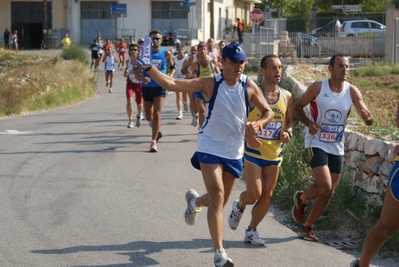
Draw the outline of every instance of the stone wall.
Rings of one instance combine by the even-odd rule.
[[[388,175],[393,165],[393,151],[396,144],[392,141],[387,141],[377,140],[365,135],[346,129],[345,132],[345,146],[344,169],[348,171],[347,173],[352,180],[357,194],[368,197],[370,204],[378,206],[382,205],[382,193],[387,180]],[[290,76],[290,70],[292,70],[289,65],[287,69],[287,78],[292,88],[292,92],[295,98],[299,97],[308,88]]]

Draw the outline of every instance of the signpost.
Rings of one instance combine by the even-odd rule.
[[[126,17],[127,11],[127,4],[119,4],[111,3],[110,6],[110,17],[116,18],[117,17]]]
[[[263,12],[259,9],[256,8],[254,9],[250,12],[250,19],[253,23],[258,24],[259,24],[264,20],[264,16]]]
[[[344,12],[362,12],[362,5],[332,5],[332,9],[337,10],[342,10]]]

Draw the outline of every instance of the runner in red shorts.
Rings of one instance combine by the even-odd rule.
[[[130,56],[128,60],[126,60],[126,68],[124,72],[124,77],[126,77],[126,92],[127,102],[126,109],[129,122],[127,126],[129,128],[134,128],[133,121],[133,98],[135,94],[135,101],[137,106],[136,127],[140,127],[141,125],[142,100],[142,82],[148,83],[151,80],[147,77],[138,77],[137,79],[133,72],[133,68],[136,62],[136,60],[139,54],[139,48],[137,44],[130,44],[129,49],[129,54]]]
[[[127,46],[123,38],[122,39],[121,37],[120,42],[117,48],[118,53],[119,57],[119,61],[118,68],[120,67],[122,71],[124,66],[125,60],[125,52],[127,48]]]

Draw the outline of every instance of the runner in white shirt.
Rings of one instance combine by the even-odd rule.
[[[185,53],[184,48],[184,46],[180,45],[178,45],[174,48],[176,48],[177,55],[174,56],[174,61],[176,69],[174,76],[174,78],[179,79],[185,79],[185,75],[181,71],[183,67],[184,62],[188,59],[188,57]],[[176,104],[178,112],[178,117],[177,115],[176,120],[181,120],[183,117],[182,104],[183,102],[183,105],[184,111],[188,111],[188,94],[187,92],[181,93],[183,92],[176,92]]]

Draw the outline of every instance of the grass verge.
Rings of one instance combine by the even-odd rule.
[[[90,70],[86,62],[82,61],[81,53],[74,53],[79,49],[85,53],[81,48],[70,48],[75,51],[69,60],[64,60],[58,56],[42,56],[26,54],[19,54],[9,51],[0,51],[0,69],[2,73],[0,77],[0,116],[7,116],[15,114],[22,114],[27,112],[51,109],[76,103],[93,96],[95,92],[96,82],[96,76]]]

